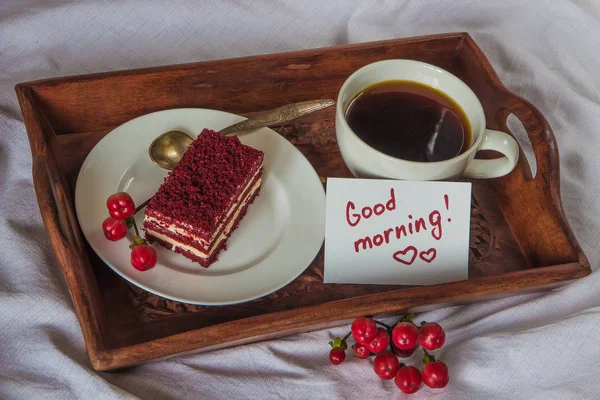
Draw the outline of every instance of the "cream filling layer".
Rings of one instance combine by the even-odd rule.
[[[208,255],[188,245],[175,241],[171,238],[157,232],[148,229],[147,232],[153,236],[159,239],[169,243],[173,245],[173,251],[176,248],[180,248],[184,250],[188,251],[201,258],[208,258]]]
[[[169,230],[170,232],[182,235],[187,236],[200,243],[204,246],[206,246],[211,243],[215,240],[217,234],[225,222],[236,209],[240,209],[240,207],[235,207],[230,207],[226,216],[223,221],[215,230],[209,241],[201,238],[189,232],[183,228],[181,228],[173,224],[166,225],[161,221],[153,217],[145,216],[145,220],[156,223],[165,229]],[[250,186],[253,180],[257,177],[261,170],[262,164],[249,181],[240,194],[244,193]],[[262,180],[262,177],[256,183],[251,191],[252,194],[260,184]],[[246,201],[248,197],[247,195]]]
[[[234,224],[237,220],[242,210],[261,185],[262,179],[259,179],[240,205],[238,206],[234,215],[231,219],[226,227],[210,249],[208,253],[203,252],[195,248],[177,241],[174,239],[150,229],[146,229],[147,232],[159,239],[169,243],[174,246],[190,252],[199,257],[204,258],[208,258],[216,247],[226,238]],[[168,228],[169,232],[180,234],[182,234],[176,230],[182,230],[179,228]],[[198,241],[196,236],[183,231],[183,234],[191,237]]]

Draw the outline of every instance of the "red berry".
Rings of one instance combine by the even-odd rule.
[[[127,233],[127,223],[123,220],[116,219],[109,217],[103,221],[102,226],[104,234],[107,239],[112,241],[116,241],[121,239],[125,237]]]
[[[376,374],[382,379],[386,380],[390,380],[394,378],[399,368],[399,362],[396,356],[392,353],[388,351],[389,352],[383,352],[377,355],[374,360],[373,367]]]
[[[374,339],[377,334],[377,326],[374,320],[370,318],[362,317],[358,317],[352,324],[351,329],[352,335],[356,342],[360,344],[367,344]]]
[[[398,349],[403,350],[408,350],[412,349],[416,347],[418,343],[418,329],[413,323],[407,322],[400,322],[393,328],[392,335],[392,340],[394,344]]]
[[[362,359],[366,359],[370,355],[370,351],[368,347],[368,345],[364,345],[358,343],[353,346],[353,351],[356,356]]]
[[[131,255],[131,263],[133,267],[140,271],[144,271],[148,270],[152,268],[156,265],[157,259],[157,255],[155,249],[150,246],[146,245],[138,245],[132,250]]]
[[[407,394],[411,394],[418,391],[422,382],[421,374],[419,370],[413,366],[403,366],[399,368],[399,369],[394,379],[396,386],[403,392]]]
[[[388,347],[390,343],[390,339],[386,329],[380,327],[377,329],[377,333],[375,337],[372,341],[368,343],[368,349],[373,353],[379,353],[383,351]]]
[[[449,375],[447,366],[443,362],[437,361],[435,362],[430,362],[425,365],[422,372],[422,378],[424,383],[431,388],[444,388],[448,384],[449,380]]]
[[[445,333],[443,329],[439,324],[435,323],[424,323],[419,329],[419,337],[418,337],[420,345],[425,349],[431,351],[441,348],[445,342]]]
[[[336,347],[331,350],[329,354],[329,358],[330,362],[334,365],[338,365],[342,363],[345,360],[346,356],[345,352],[343,349],[339,348]]]
[[[393,353],[397,355],[398,357],[403,358],[407,358],[413,355],[417,348],[417,347],[407,350],[401,350],[399,349],[394,345],[393,344],[392,349]]]
[[[119,192],[109,196],[106,202],[107,207],[111,216],[116,219],[125,219],[133,215],[135,211],[135,204],[129,194],[125,192]]]

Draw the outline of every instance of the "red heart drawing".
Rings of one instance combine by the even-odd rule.
[[[424,261],[428,263],[430,263],[436,258],[437,254],[437,252],[435,248],[430,248],[429,250],[420,252],[419,257]]]
[[[397,261],[406,265],[410,265],[413,263],[417,256],[418,250],[413,246],[409,246],[402,250],[398,251],[393,254],[393,258]],[[407,257],[407,253],[412,253],[412,255],[408,256]]]

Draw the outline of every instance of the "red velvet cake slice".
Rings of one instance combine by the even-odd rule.
[[[225,136],[205,128],[183,156],[179,163],[168,175],[145,209],[144,230],[149,241],[156,241],[167,248],[207,267],[216,260],[217,254],[225,247],[227,239],[246,213],[247,209],[260,191],[264,152],[242,144],[236,136]]]

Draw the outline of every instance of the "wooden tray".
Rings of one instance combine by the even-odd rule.
[[[111,370],[184,353],[215,349],[348,323],[354,317],[371,314],[378,315],[414,311],[553,287],[590,274],[589,264],[569,226],[562,209],[559,186],[559,162],[556,142],[546,119],[530,103],[506,90],[480,49],[465,32],[269,55],[26,82],[16,86],[33,156],[33,178],[43,219],[70,291],[93,367],[98,370]],[[507,131],[506,118],[512,113],[523,122],[535,153],[537,173],[534,179],[524,155],[513,173],[500,179],[474,182],[469,280],[426,287],[350,285],[323,285],[323,251],[302,275],[286,287],[266,297],[245,304],[217,307],[192,306],[164,299],[132,286],[119,277],[92,252],[83,237],[74,213],[74,186],[81,164],[94,145],[113,128],[140,115],[169,108],[194,107],[218,109],[244,115],[293,102],[321,98],[335,98],[344,80],[356,69],[371,62],[393,58],[406,58],[429,62],[453,72],[473,89],[485,107],[488,128]],[[351,177],[340,156],[335,139],[334,107],[275,128],[297,146],[323,177]]]

